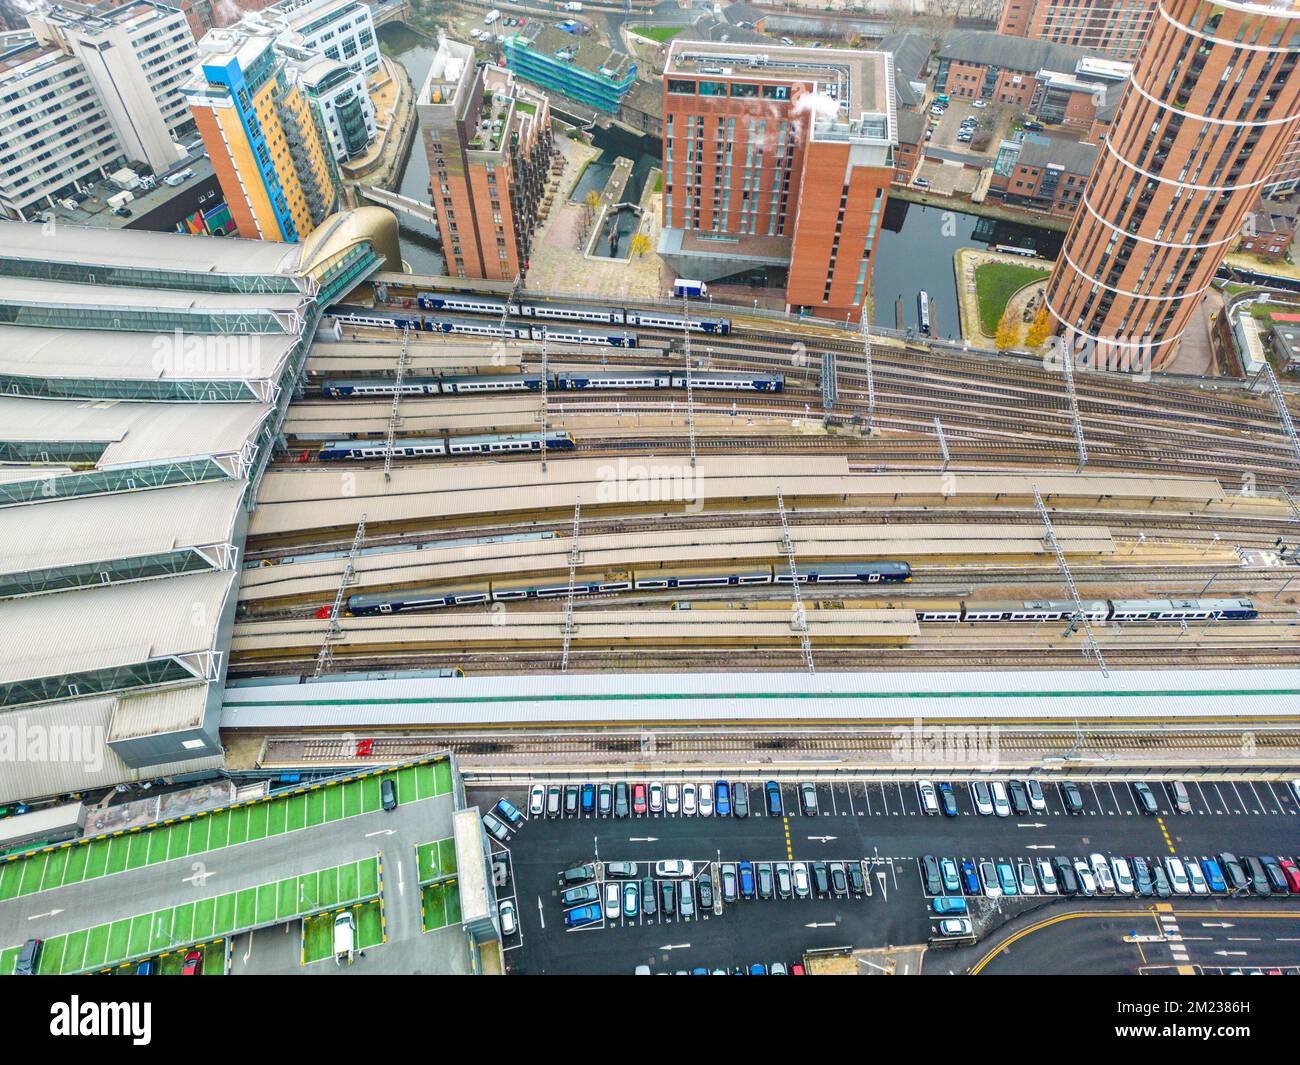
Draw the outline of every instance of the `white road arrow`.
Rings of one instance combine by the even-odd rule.
[[[692,944],[687,943],[685,944],[671,944],[662,946],[660,949],[666,951],[677,949],[688,949]]]
[[[1030,845],[1025,845],[1025,849],[1037,850],[1038,849],[1056,849],[1054,844],[1032,844]]]
[[[1226,957],[1235,956],[1247,956],[1247,951],[1234,951],[1220,950],[1220,951],[1213,952],[1218,956]]]
[[[1207,928],[1212,928],[1216,927],[1225,929],[1234,927],[1233,923],[1221,922],[1201,922],[1201,926]]]
[[[822,842],[824,843],[836,840],[838,837],[828,835],[824,836],[812,836],[806,837],[810,841]]]
[[[836,927],[837,922],[813,922],[804,924],[806,928],[819,928]]]
[[[65,911],[62,909],[54,909],[45,913],[29,916],[27,920],[33,920],[56,916]]]
[[[545,922],[541,896],[539,895],[537,899],[538,910],[542,928],[545,929]]]
[[[1048,827],[1046,823],[1018,823],[1016,827],[1029,828],[1037,828]]]
[[[387,830],[380,830],[372,832],[366,834],[366,838],[382,835],[390,835],[394,834],[395,830],[389,829]]]
[[[629,837],[629,842],[654,842],[658,841],[658,837]]]

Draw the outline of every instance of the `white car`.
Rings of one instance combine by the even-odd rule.
[[[679,787],[676,783],[671,783],[666,786],[664,799],[666,812],[671,815],[678,815],[680,808]]]
[[[1116,893],[1115,879],[1107,859],[1101,853],[1090,854],[1090,862],[1099,892],[1104,895],[1111,895]]]
[[[984,816],[993,815],[993,807],[990,797],[988,785],[982,781],[977,781],[972,783],[970,788],[974,807],[977,813]]]
[[[1173,892],[1180,895],[1186,895],[1191,893],[1191,887],[1185,867],[1178,857],[1165,857],[1163,861]]]
[[[967,918],[946,918],[939,922],[939,930],[941,935],[948,937],[963,937],[972,935],[972,922]]]
[[[1290,787],[1297,802],[1300,802],[1300,779],[1295,779],[1290,782]]]
[[[655,877],[660,879],[667,878],[689,878],[694,876],[694,862],[682,860],[662,860],[655,863]]]
[[[1017,880],[1022,896],[1036,896],[1039,892],[1031,864],[1027,861],[1022,861],[1017,864]]]
[[[991,898],[1001,897],[1003,893],[997,875],[996,868],[992,862],[984,861],[979,864],[979,873],[984,895]]]
[[[972,102],[972,106],[978,109],[986,108],[987,102],[982,99],[977,99]]]
[[[1184,865],[1190,884],[1192,893],[1199,895],[1209,894],[1209,885],[1199,865],[1194,859],[1190,859]]]
[[[1035,863],[1039,881],[1044,895],[1055,895],[1059,893],[1059,887],[1055,872],[1050,861],[1045,858],[1038,858]]]
[[[1087,862],[1080,858],[1076,858],[1073,863],[1078,881],[1080,893],[1086,896],[1092,896],[1097,894],[1098,888],[1097,880]]]
[[[513,901],[507,899],[499,903],[498,909],[501,932],[503,936],[512,935],[517,929],[517,919],[515,907]]]
[[[937,815],[939,811],[937,792],[931,780],[919,780],[916,785],[922,812],[928,815]]]
[[[544,812],[546,793],[546,788],[542,785],[538,784],[533,786],[530,791],[529,810],[530,817],[540,818]]]
[[[1028,795],[1031,810],[1040,813],[1047,811],[1047,803],[1041,785],[1036,779],[1025,779],[1024,785]]]
[[[1010,807],[1005,784],[1000,781],[993,781],[990,785],[992,800],[994,811],[998,817],[1006,817],[1010,815]]]
[[[1110,864],[1117,892],[1122,895],[1130,896],[1135,894],[1135,885],[1128,862],[1122,857],[1115,856],[1110,859]]]
[[[810,894],[808,867],[805,862],[795,862],[792,867],[795,895],[799,898],[808,898]]]
[[[682,813],[685,816],[695,816],[697,812],[696,797],[696,788],[694,784],[688,783],[683,785],[681,791]]]
[[[699,815],[702,817],[711,817],[714,811],[713,798],[713,785],[710,783],[703,783],[698,786],[698,803]]]
[[[661,813],[663,810],[663,801],[664,799],[662,782],[657,781],[651,781],[649,785],[648,797],[649,809],[651,813]]]
[[[622,908],[622,894],[620,885],[616,882],[607,882],[605,889],[605,916],[607,920],[615,920],[620,916]]]

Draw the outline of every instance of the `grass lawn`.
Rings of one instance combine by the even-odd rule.
[[[630,31],[640,36],[662,43],[669,41],[684,30],[685,26],[640,26],[630,28]]]
[[[977,298],[982,328],[987,335],[994,335],[1009,298],[1018,290],[1029,283],[1047,278],[1051,270],[1036,267],[999,263],[985,263],[976,267],[974,272]]]
[[[661,193],[663,190],[663,175],[661,171],[657,176],[654,191],[656,193]]]

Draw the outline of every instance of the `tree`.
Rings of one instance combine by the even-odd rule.
[[[1026,346],[1031,350],[1038,350],[1050,335],[1051,329],[1047,309],[1045,304],[1039,306],[1038,310],[1030,326],[1025,339]]]
[[[1013,347],[1019,340],[1019,327],[1008,310],[1005,309],[997,327],[994,340],[997,350],[1004,351]]]
[[[639,232],[634,235],[630,244],[630,253],[641,257],[650,249],[650,242],[648,236],[641,232]]]

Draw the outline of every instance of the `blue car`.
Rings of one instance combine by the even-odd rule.
[[[755,895],[754,867],[751,861],[742,861],[739,865],[740,893],[742,897],[752,899]]]
[[[590,814],[594,811],[595,793],[595,786],[590,783],[582,784],[581,795],[581,810],[583,814]]]
[[[566,912],[564,919],[567,928],[578,928],[601,921],[603,916],[603,911],[599,902],[575,908]]]
[[[769,815],[780,816],[782,813],[782,804],[780,788],[777,782],[773,781],[768,781],[765,785],[765,790]]]
[[[979,896],[983,893],[976,867],[971,860],[963,860],[961,864],[961,876],[963,884],[963,889],[967,895]]]
[[[943,814],[950,817],[957,816],[959,812],[955,792],[951,783],[941,782],[937,784],[939,804]]]
[[[147,976],[154,975],[155,967],[153,959],[148,959],[139,963],[136,969],[135,975],[142,975]]]
[[[1201,863],[1210,892],[1217,894],[1226,892],[1227,888],[1225,879],[1217,862],[1211,858],[1204,858]]]
[[[766,965],[760,963],[756,963],[750,966],[749,975],[768,975],[768,971]]]
[[[1019,891],[1014,871],[1010,863],[1005,861],[999,861],[996,866],[997,877],[1003,894],[1007,896],[1016,896]]]
[[[933,899],[932,904],[933,912],[937,915],[947,916],[954,915],[964,915],[969,911],[965,898],[959,897],[945,896]]]
[[[715,793],[714,797],[715,813],[720,816],[728,816],[732,813],[730,786],[726,780],[718,780],[715,784]]]

